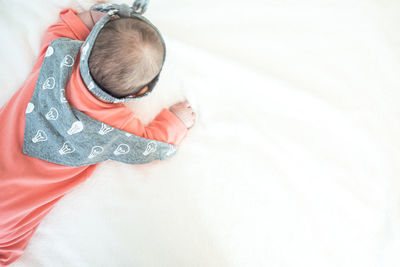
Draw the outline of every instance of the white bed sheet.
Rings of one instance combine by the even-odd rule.
[[[163,33],[167,42],[167,60],[157,89],[147,98],[129,105],[144,122],[149,122],[163,108],[188,97],[198,112],[198,122],[181,145],[178,154],[168,161],[136,166],[107,161],[98,168],[92,177],[65,196],[42,222],[23,255],[12,267],[95,266],[183,266],[291,266],[347,266],[400,266],[400,199],[399,195],[400,125],[400,34],[400,2],[393,0],[318,0],[182,1],[153,1],[145,14]],[[2,41],[0,72],[2,85],[0,105],[4,104],[19,87],[31,69],[39,48],[40,37],[46,27],[55,22],[61,9],[69,6],[81,11],[89,7],[94,1],[41,0],[35,1],[14,0],[3,3],[0,12],[0,30]]]

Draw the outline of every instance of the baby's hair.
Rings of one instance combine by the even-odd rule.
[[[91,75],[95,82],[105,91],[115,97],[119,98],[128,96],[138,92],[156,76],[161,70],[165,53],[161,37],[153,27],[139,19],[135,18],[119,18],[111,20],[105,24],[98,34],[89,57],[88,62]]]

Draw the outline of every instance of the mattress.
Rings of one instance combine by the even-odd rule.
[[[314,0],[292,1],[261,0],[212,2],[174,0],[170,1],[151,1],[145,14],[162,32],[167,44],[167,58],[158,85],[148,97],[128,104],[145,123],[149,123],[160,110],[186,98],[191,102],[198,116],[196,125],[190,130],[175,156],[171,160],[142,165],[132,165],[109,161],[102,163],[90,178],[63,197],[41,223],[22,257],[11,266],[15,267],[110,266],[182,267],[207,266],[280,266],[284,267],[337,266],[400,266],[398,254],[400,247],[400,140],[400,75],[400,2],[393,0]],[[68,6],[80,12],[90,7],[95,1],[72,0],[43,0],[31,1],[16,0],[8,2],[0,12],[0,30],[2,34],[0,74],[2,85],[0,105],[4,104],[20,86],[33,66],[44,30],[58,19],[58,12]]]

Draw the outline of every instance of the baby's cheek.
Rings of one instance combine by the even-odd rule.
[[[143,94],[147,91],[148,87],[147,86],[145,87],[136,94],[139,95]]]

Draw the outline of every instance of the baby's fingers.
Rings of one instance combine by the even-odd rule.
[[[184,100],[186,101],[180,102],[186,107],[190,107],[191,106],[188,100]]]

